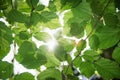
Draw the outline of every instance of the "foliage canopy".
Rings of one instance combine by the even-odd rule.
[[[36,78],[36,80],[80,80],[74,74],[73,76],[74,71],[72,71],[71,65],[73,65],[77,68],[79,68],[81,74],[88,78],[95,74],[100,75],[104,80],[108,80],[116,78],[120,79],[120,0],[50,0],[48,7],[41,3],[41,0],[0,0],[0,18],[6,20],[7,24],[3,21],[0,21],[0,79],[21,80],[34,80],[35,78],[31,73],[26,72],[19,74],[14,74],[14,60],[17,60],[21,64],[28,69],[36,69],[39,73]],[[16,46],[18,46],[18,52],[13,52],[14,56],[10,63],[3,60],[5,56],[7,56],[11,48],[10,45],[13,44],[16,51]],[[54,41],[56,44],[54,50],[50,50],[47,44],[49,40]],[[40,68],[43,64],[47,69],[41,72]],[[38,41],[44,43],[41,45],[35,42],[34,39]],[[61,21],[60,23],[61,17],[60,19],[61,14],[63,17],[63,25]],[[49,33],[49,31],[57,31],[53,34]],[[65,60],[68,65],[62,64]],[[51,44],[51,48],[52,46],[54,44]],[[89,49],[87,49],[88,47],[89,45]]]

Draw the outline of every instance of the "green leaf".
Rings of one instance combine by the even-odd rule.
[[[64,50],[68,52],[70,52],[75,46],[75,42],[76,41],[65,38],[62,38],[58,39],[59,44],[64,47]]]
[[[39,40],[41,41],[45,41],[46,42],[51,39],[53,38],[47,33],[45,32],[38,32],[34,34],[34,37]]]
[[[84,29],[81,25],[80,27],[80,24],[76,23],[71,23],[70,26],[70,33],[73,37],[74,36],[78,38],[82,37],[84,33]]]
[[[120,29],[113,28],[107,27],[105,25],[105,27],[98,30],[98,32],[96,32],[96,34],[98,37],[100,42],[99,47],[101,49],[105,49],[109,48],[113,46],[120,40],[120,35],[119,37],[120,31]]]
[[[120,47],[116,47],[113,52],[112,56],[119,64],[120,62]]]
[[[116,28],[118,23],[119,23],[119,21],[116,15],[111,13],[107,13],[109,14],[105,14],[104,17],[105,23],[106,25],[111,27]]]
[[[101,16],[101,14],[103,11],[106,5],[108,4],[109,0],[103,1],[105,0],[99,0],[101,1],[97,0],[92,0],[91,5],[91,6],[93,13],[94,13]],[[115,11],[114,0],[112,2],[111,0],[108,6],[107,6],[104,13],[114,13]]]
[[[120,10],[120,4],[119,6],[120,0],[114,0],[115,6],[117,8]]]
[[[82,40],[79,41],[76,47],[78,53],[82,51],[86,46],[86,41],[82,39]]]
[[[79,67],[81,72],[81,74],[83,74],[87,77],[89,78],[90,77],[94,74],[95,68],[94,70],[94,66],[92,62],[90,62],[84,61],[86,62],[82,62]]]
[[[29,18],[24,14],[14,9],[13,9],[8,13],[7,17],[9,21],[16,22],[25,23],[29,21]]]
[[[61,0],[61,1],[62,6],[61,7],[64,11],[64,9],[68,9],[77,7],[82,1],[83,0],[73,0],[75,1],[71,0]]]
[[[36,11],[40,11],[44,10],[45,6],[41,4],[39,4],[35,9]]]
[[[3,10],[7,9],[8,5],[8,4],[7,0],[0,0],[0,10]]]
[[[42,45],[41,47],[40,45],[38,52],[39,52],[45,55],[47,59],[47,64],[46,62],[45,66],[50,67],[59,66],[60,65],[60,61],[57,59],[53,53],[49,51],[48,47],[46,45]]]
[[[67,53],[64,48],[65,47],[63,47],[60,45],[58,45],[55,49],[55,54],[56,58],[60,60],[61,61],[63,61],[67,59]]]
[[[99,45],[99,39],[94,33],[91,37],[90,35],[89,42],[90,48],[93,49],[97,50]]]
[[[50,68],[48,69],[47,69],[39,74],[37,77],[38,80],[62,80],[62,77],[60,71],[54,68]]]
[[[37,2],[38,4],[39,0],[33,0],[35,1],[31,0],[26,0],[26,3],[31,7],[29,8],[33,9],[37,7]]]
[[[85,1],[81,1],[83,2],[81,3],[77,6],[78,7],[72,8],[72,11],[74,16],[86,21],[86,20],[90,20],[92,13],[91,12],[91,8],[89,4]]]
[[[79,78],[75,76],[68,74],[67,76],[67,80],[79,80]]]
[[[106,59],[103,59],[103,58],[99,60],[95,63],[94,64],[96,68],[96,69],[100,75],[104,78],[108,80],[114,78],[120,78],[120,73],[119,75],[120,71],[120,68],[118,64],[110,60]]]
[[[17,61],[18,61],[24,66],[27,68],[31,68],[29,69],[33,68],[37,68],[41,65],[45,64],[47,61],[46,57],[43,53],[38,51],[35,44],[32,42],[28,41],[24,41],[21,45],[18,51],[18,53],[16,57]]]
[[[31,36],[29,32],[25,31],[21,31],[19,34],[19,38],[23,40],[26,40],[30,38]]]
[[[19,74],[15,75],[14,80],[35,80],[33,75],[27,72],[26,72]]]
[[[13,39],[12,34],[12,32],[10,28],[6,26],[3,22],[0,21],[0,60],[7,55],[10,49],[10,44],[11,44]]]
[[[5,61],[0,61],[0,79],[3,79],[4,80],[8,78],[12,77],[13,71],[13,65]]]
[[[98,59],[100,54],[99,55],[96,51],[92,50],[86,50],[82,56],[86,61],[88,61],[92,62]]]

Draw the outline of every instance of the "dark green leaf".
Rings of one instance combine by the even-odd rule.
[[[0,10],[2,10],[7,9],[8,5],[8,4],[7,0],[0,0]]]
[[[19,38],[23,40],[26,40],[30,38],[32,36],[28,33],[30,32],[25,31],[21,31],[19,34]]]
[[[13,9],[8,13],[7,17],[9,21],[17,22],[24,23],[28,22],[29,21],[29,17],[28,19],[27,16],[20,12],[14,9]]]
[[[113,52],[112,56],[119,64],[120,62],[120,47],[116,47]]]
[[[39,4],[41,5],[39,5],[34,9],[37,11],[42,11],[45,7],[46,6]]]
[[[71,23],[70,26],[70,33],[73,37],[74,36],[78,38],[82,37],[84,33],[84,29],[82,25],[81,27],[80,24],[76,23]]]
[[[0,61],[0,79],[3,79],[4,80],[8,78],[12,77],[13,71],[13,65],[5,61]]]
[[[79,78],[75,76],[68,74],[67,76],[67,80],[79,80]]]
[[[120,73],[119,75],[120,71],[120,68],[118,64],[114,62],[107,59],[101,59],[99,60],[94,64],[99,74],[104,78],[108,80],[116,77],[116,78],[120,78]]]
[[[17,60],[24,66],[28,68],[37,68],[41,65],[45,64],[47,61],[46,57],[43,53],[38,51],[35,44],[32,42],[28,41],[24,41],[21,45],[18,51],[18,53],[16,57]]]
[[[26,72],[19,74],[15,75],[14,80],[35,80],[33,75],[27,72]]]
[[[61,0],[61,1],[62,6],[61,7],[64,11],[64,9],[68,9],[77,7],[82,1],[83,0],[73,0],[75,1],[71,0]]]
[[[91,37],[90,35],[89,42],[90,48],[93,49],[97,50],[99,45],[99,39],[94,33]]]
[[[32,9],[36,8],[37,4],[39,1],[40,0],[33,0],[35,1],[31,0],[26,0],[27,3],[30,7]]]
[[[54,68],[49,68],[51,69],[48,69],[40,73],[37,77],[38,80],[62,80],[62,77],[60,71]]]

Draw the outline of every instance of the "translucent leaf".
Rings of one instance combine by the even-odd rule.
[[[60,71],[54,68],[50,68],[40,73],[37,77],[38,80],[62,80],[62,77]]]
[[[27,72],[26,72],[19,74],[15,75],[14,80],[34,80],[34,76],[31,74]]]
[[[116,47],[113,52],[112,56],[119,64],[120,62],[120,47]]]
[[[10,49],[10,44],[11,44],[13,39],[12,35],[12,31],[9,29],[11,28],[9,28],[2,22],[0,22],[0,60],[7,55]]]
[[[25,2],[23,1],[25,0],[17,0],[17,9],[22,12],[30,12],[31,10],[27,3]]]
[[[79,41],[76,47],[78,52],[82,52],[80,51],[83,50],[86,46],[86,41],[82,39],[82,40]]]
[[[52,39],[50,35],[48,33],[44,32],[37,32],[39,33],[35,33],[34,36],[35,38],[41,41],[45,41],[45,42],[51,39]]]
[[[60,61],[57,59],[53,53],[49,51],[48,47],[45,45],[41,45],[43,46],[40,46],[38,51],[46,56],[47,60],[47,64],[46,62],[45,66],[50,67],[59,66],[60,65]]]
[[[66,51],[69,52],[75,47],[75,41],[73,40],[68,39],[64,38],[60,38],[58,41],[61,46],[63,46]]]
[[[98,32],[96,32],[97,37],[98,36],[100,43],[99,48],[101,49],[105,49],[109,48],[113,46],[120,40],[120,35],[119,37],[120,31],[120,30],[115,28],[105,27],[100,29],[99,28]]]
[[[8,15],[7,17],[9,21],[17,22],[24,23],[28,22],[29,20],[26,15],[25,15],[18,11],[14,9],[12,9],[8,14]]]
[[[82,74],[83,74],[87,77],[89,78],[90,77],[94,74],[95,68],[94,70],[94,66],[92,62],[82,62],[79,67]]]
[[[5,61],[0,61],[0,79],[3,79],[4,80],[8,78],[12,77],[13,71],[13,65]]]
[[[119,75],[120,71],[120,68],[118,64],[114,62],[107,59],[101,59],[99,60],[94,64],[99,74],[104,78],[108,80],[114,78],[120,78],[120,73]]]
[[[31,69],[32,68],[37,68],[41,65],[45,64],[47,61],[46,57],[43,53],[38,51],[35,44],[32,42],[28,41],[24,41],[21,45],[18,51],[18,53],[16,57],[17,60],[24,66]]]
[[[99,39],[96,35],[92,34],[94,35],[90,36],[89,41],[90,48],[93,49],[97,50],[99,45]]]
[[[64,48],[60,45],[56,47],[55,50],[55,54],[56,58],[60,60],[61,61],[63,61],[67,59],[67,53]]]

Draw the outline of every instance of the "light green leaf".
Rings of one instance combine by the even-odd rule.
[[[96,32],[96,34],[98,37],[100,42],[99,47],[101,49],[105,49],[109,48],[113,46],[120,40],[120,35],[119,37],[120,31],[120,29],[113,28],[107,27],[105,25],[105,27],[98,30],[98,32]]]
[[[13,39],[12,34],[12,32],[10,28],[6,26],[3,22],[0,22],[0,60],[7,55],[10,49],[10,44],[11,44]]]
[[[34,36],[35,38],[41,41],[43,41],[47,42],[47,41],[52,39],[52,38],[48,33],[44,32],[37,32],[39,33],[35,33]]]
[[[35,44],[32,42],[28,41],[24,41],[21,45],[18,51],[18,53],[16,57],[17,61],[18,61],[24,66],[31,69],[32,68],[37,68],[41,65],[45,64],[47,61],[46,57],[43,53],[38,51]]]
[[[38,80],[62,80],[62,77],[60,71],[54,68],[50,68],[40,73],[37,77]]]
[[[75,76],[68,74],[67,76],[67,80],[79,80],[79,78]]]
[[[3,79],[4,80],[8,78],[12,77],[13,71],[13,65],[5,61],[0,61],[0,79]]]
[[[14,9],[12,9],[8,14],[8,16],[7,17],[9,21],[16,22],[25,23],[29,21],[29,18],[24,14],[23,14],[20,12]]]
[[[47,59],[47,64],[46,62],[45,66],[50,67],[59,66],[60,65],[60,61],[57,59],[53,53],[49,51],[48,47],[46,45],[42,45],[41,47],[40,45],[38,52],[40,52],[40,53],[45,55]]]
[[[63,47],[60,45],[59,45],[55,48],[55,52],[54,52],[57,59],[60,59],[58,60],[63,61],[67,59],[67,53],[64,48],[65,47]]]
[[[14,80],[35,80],[33,75],[27,72],[26,72],[19,74],[15,75]]]
[[[102,59],[104,58],[101,59],[94,63],[94,64],[96,68],[96,69],[100,75],[104,78],[108,80],[116,77],[116,78],[120,78],[120,73],[119,75],[120,71],[120,68],[118,64],[110,60],[106,59]]]
[[[92,62],[89,62],[85,61],[87,62],[82,62],[79,67],[82,74],[86,75],[85,76],[89,78],[90,77],[94,74],[95,68],[94,70],[94,66]]]
[[[100,54],[99,55],[96,51],[92,50],[86,50],[82,56],[86,61],[88,61],[92,62],[98,59]]]
[[[86,46],[86,41],[82,39],[82,40],[79,41],[76,47],[78,53],[82,51],[80,50],[83,50]]]
[[[76,41],[65,38],[59,38],[58,41],[60,45],[64,47],[65,51],[70,52],[75,46],[75,42]]]
[[[120,62],[120,47],[116,47],[113,52],[112,56],[119,64]]]

